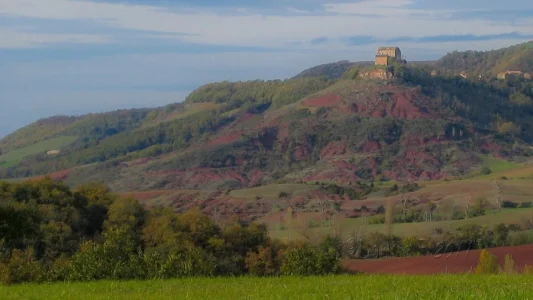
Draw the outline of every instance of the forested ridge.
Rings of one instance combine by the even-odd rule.
[[[533,72],[533,41],[520,44],[505,48],[489,51],[466,51],[462,52],[456,51],[447,54],[436,62],[436,67],[440,68],[446,71],[462,72],[463,71],[473,74],[484,75],[495,75],[500,72],[511,71]]]

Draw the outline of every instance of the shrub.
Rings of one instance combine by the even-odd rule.
[[[514,274],[516,271],[515,267],[515,263],[511,255],[507,254],[504,259],[504,265],[503,269],[504,273],[510,274]]]
[[[340,268],[339,263],[339,259],[336,248],[330,247],[325,249],[306,243],[288,249],[284,254],[280,272],[285,275],[295,275],[299,276],[314,275],[320,275],[333,274],[339,272]]]
[[[523,273],[529,275],[533,275],[533,266],[526,265],[525,267],[524,265]]]
[[[279,191],[278,198],[280,199],[285,198],[289,196],[290,196],[290,194],[286,192],[282,191],[280,193]]]
[[[258,251],[254,252],[249,252],[245,260],[246,266],[250,274],[256,276],[267,276],[278,275],[280,268],[280,259],[276,250],[270,246],[265,247],[261,247]]]
[[[481,174],[486,175],[487,175],[492,173],[492,171],[488,166],[487,168],[486,166],[481,169]]]
[[[480,254],[478,264],[476,267],[475,272],[477,274],[494,274],[498,273],[499,269],[499,268],[496,256],[493,255],[486,250],[485,249],[480,252]]]
[[[0,264],[0,282],[6,284],[26,283],[35,282],[42,282],[45,278],[45,274],[42,265],[36,260],[34,251],[31,247],[25,250],[14,249],[8,261],[7,260]]]

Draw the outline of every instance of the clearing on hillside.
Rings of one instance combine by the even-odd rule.
[[[25,157],[42,153],[46,154],[47,151],[60,149],[72,143],[77,140],[77,136],[61,136],[50,139],[28,146],[9,152],[0,156],[0,168],[4,167],[8,167],[16,164]]]

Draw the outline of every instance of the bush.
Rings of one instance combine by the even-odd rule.
[[[310,276],[311,275],[322,275],[338,273],[340,269],[339,260],[336,249],[332,247],[325,249],[306,243],[288,249],[284,254],[280,272],[284,275]]]
[[[290,194],[286,192],[282,191],[283,192],[279,192],[278,197],[280,199],[285,198],[290,196]]]
[[[516,273],[515,264],[515,263],[511,255],[507,254],[504,259],[504,265],[503,269],[504,273],[508,274],[512,274]]]
[[[7,261],[2,262],[0,265],[0,282],[6,284],[41,282],[45,279],[43,266],[36,260],[33,248],[29,248],[24,250],[15,249]]]
[[[492,173],[492,170],[490,168],[485,166],[485,168],[484,166],[481,170],[481,174],[486,175],[488,175]]]
[[[498,273],[499,269],[499,267],[496,256],[493,255],[486,250],[482,250],[480,253],[478,264],[476,267],[475,272],[477,274],[494,274]]]
[[[533,266],[526,265],[525,267],[524,265],[523,273],[529,275],[533,275]]]
[[[266,247],[262,247],[257,251],[248,253],[245,261],[246,263],[246,267],[251,275],[258,276],[270,276],[279,274],[280,266],[281,265],[277,250],[274,247],[268,246]]]

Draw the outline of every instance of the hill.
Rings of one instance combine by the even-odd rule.
[[[344,73],[354,67],[359,66],[369,66],[375,63],[371,61],[367,62],[352,62],[345,60],[338,62],[323,64],[313,67],[303,71],[293,78],[312,77],[323,77],[330,80],[336,80],[341,78]]]
[[[480,168],[486,155],[507,159],[528,156],[533,138],[531,117],[533,113],[531,82],[472,82],[453,77],[430,76],[423,68],[395,66],[393,79],[387,81],[343,78],[332,80],[321,77],[299,77],[287,80],[212,83],[197,89],[188,96],[184,103],[151,110],[125,110],[79,117],[42,120],[18,131],[2,140],[3,153],[0,157],[0,176],[4,178],[30,177],[73,169],[70,180],[75,183],[93,178],[105,179],[118,190],[185,188],[214,190],[242,188],[279,182],[300,183],[329,180],[342,185],[380,180],[432,180],[468,174]],[[39,147],[43,142],[67,136],[68,143],[61,143],[51,149]],[[61,150],[53,156],[43,153],[49,150]],[[371,70],[375,68],[358,66],[357,70]]]
[[[533,41],[524,43],[505,48],[489,51],[470,51],[460,52],[456,51],[448,54],[443,57],[436,62],[435,66],[443,70],[458,73],[464,71],[470,74],[493,75],[510,70],[515,71],[521,71],[525,73],[533,73]]]

